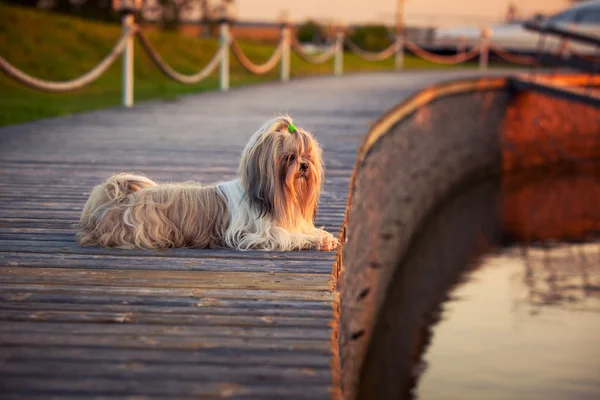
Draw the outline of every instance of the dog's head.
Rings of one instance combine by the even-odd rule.
[[[318,143],[308,131],[293,126],[290,116],[280,116],[265,123],[251,138],[243,151],[240,167],[240,176],[250,202],[260,215],[270,214],[281,225],[290,230],[300,228],[299,224],[313,223],[323,179],[322,152]]]

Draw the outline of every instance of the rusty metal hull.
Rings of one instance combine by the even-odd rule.
[[[340,294],[339,348],[341,385],[344,398],[401,398],[407,395],[412,383],[414,360],[424,346],[426,317],[441,300],[440,295],[458,280],[465,262],[430,262],[426,270],[414,258],[426,259],[436,252],[455,251],[463,255],[483,251],[487,245],[478,241],[481,232],[461,220],[466,206],[485,229],[499,228],[518,240],[542,240],[552,236],[580,237],[600,230],[600,220],[596,210],[600,194],[600,109],[595,105],[597,89],[582,87],[598,81],[582,75],[561,75],[521,79],[501,77],[452,82],[427,89],[389,111],[375,124],[363,143],[352,177],[345,221],[340,238],[345,245],[339,252],[334,270]],[[559,194],[546,208],[537,206],[547,181],[530,186],[532,175],[551,173],[562,174],[555,188]],[[484,193],[490,185],[502,194],[500,198],[490,197],[488,204],[474,203],[466,194],[478,187]],[[556,208],[572,202],[578,203],[572,212],[556,216]],[[573,171],[586,172],[586,176],[573,182],[565,174]],[[463,235],[448,234],[458,226]],[[434,246],[444,237],[446,245]],[[448,204],[463,204],[453,210]],[[536,213],[522,212],[533,207]],[[497,216],[487,221],[485,215]]]

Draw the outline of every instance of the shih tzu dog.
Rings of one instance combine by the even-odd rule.
[[[330,250],[336,247],[337,241],[331,234],[313,225],[323,180],[323,169],[320,146],[310,133],[294,126],[290,117],[282,116],[268,121],[251,137],[242,154],[238,179],[209,186],[202,186],[196,183],[158,184],[143,176],[128,174],[115,175],[94,188],[82,212],[77,240],[82,245],[98,245],[106,247],[151,249],[181,247],[200,248],[230,248],[240,250],[254,249],[284,251],[308,249],[315,250]]]

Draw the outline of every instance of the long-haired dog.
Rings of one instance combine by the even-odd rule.
[[[309,132],[293,126],[291,117],[282,116],[270,120],[253,135],[242,152],[238,179],[210,186],[202,186],[196,183],[158,184],[146,177],[129,174],[117,174],[94,188],[82,212],[79,231],[76,236],[81,245],[98,245],[106,247],[151,249],[179,247],[202,248],[229,248],[241,250],[257,249],[282,251],[308,249],[317,250],[330,250],[336,247],[337,241],[331,234],[313,225],[323,180],[322,152],[318,143]]]

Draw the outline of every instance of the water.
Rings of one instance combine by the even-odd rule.
[[[415,369],[417,377],[411,397],[422,399],[487,399],[567,400],[576,399],[600,399],[600,242],[596,241],[600,220],[600,180],[595,172],[588,174],[530,177],[519,183],[505,181],[494,197],[494,209],[499,211],[497,219],[488,218],[487,226],[498,225],[492,229],[483,227],[482,232],[502,232],[500,241],[497,234],[485,234],[486,251],[482,252],[470,244],[471,256],[458,283],[447,292],[446,300],[429,313],[431,324],[424,330],[425,342]],[[490,199],[475,192],[461,208],[463,217],[484,221],[486,213],[472,215],[473,204],[490,204]],[[457,253],[469,247],[460,243],[474,242],[474,236],[461,241],[457,238]]]
[[[467,280],[451,292],[451,299],[443,305],[442,319],[433,329],[433,339],[424,356],[425,369],[421,376],[417,389],[418,399],[564,399],[600,399],[600,285],[600,247],[592,244],[580,244],[544,250],[530,250],[525,258],[520,249],[512,247],[483,257],[475,270],[469,273]]]

